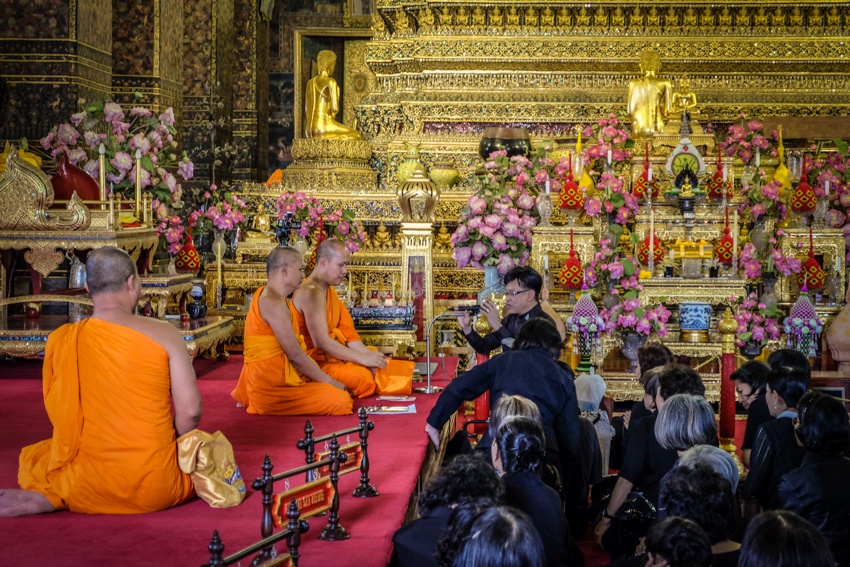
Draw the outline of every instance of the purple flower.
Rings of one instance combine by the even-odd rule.
[[[483,214],[486,210],[487,206],[487,201],[482,197],[474,195],[469,198],[468,204],[470,208],[470,213],[473,215],[479,215]]]
[[[484,219],[484,223],[489,227],[493,229],[497,229],[502,224],[502,220],[500,216],[493,214],[489,214]]]
[[[494,250],[498,250],[503,251],[508,249],[507,241],[504,235],[496,233],[492,238],[491,245],[493,246]]]
[[[80,136],[80,133],[75,128],[68,124],[63,124],[58,127],[57,138],[60,143],[64,145],[72,145],[76,143]]]
[[[492,238],[497,230],[489,226],[483,225],[478,230],[480,235],[486,238]]]
[[[169,107],[164,113],[159,116],[159,121],[164,123],[169,126],[173,126],[175,120],[173,108]]]
[[[530,210],[534,206],[534,202],[532,197],[527,193],[523,191],[523,192],[517,200],[517,206],[522,209],[526,210]]]
[[[585,201],[585,211],[588,216],[592,217],[596,216],[600,214],[602,209],[602,205],[600,201],[594,198],[587,198]]]
[[[133,136],[130,141],[129,144],[130,149],[135,150],[140,150],[143,155],[148,153],[151,148],[151,144],[147,137],[141,133],[138,133]]]
[[[143,107],[135,107],[130,110],[130,115],[133,116],[148,117],[152,116],[152,112],[148,109]]]
[[[507,254],[502,253],[499,257],[497,266],[499,273],[503,274],[515,266],[515,261]]]
[[[117,152],[113,158],[110,162],[117,170],[123,174],[130,170],[133,166],[133,159],[128,153],[124,152]]]
[[[515,224],[510,222],[504,222],[502,225],[502,232],[505,237],[520,237],[520,232],[519,227]]]
[[[473,257],[476,261],[480,261],[489,251],[489,247],[484,243],[480,241],[476,241],[472,248],[472,253]]]
[[[453,234],[451,238],[451,243],[454,244],[465,241],[468,236],[469,232],[468,226],[463,224],[459,224],[457,228]]]
[[[75,148],[68,151],[67,155],[70,163],[75,165],[81,162],[87,158],[87,155],[84,149],[79,148]]]
[[[119,104],[113,102],[109,102],[104,105],[104,119],[109,123],[114,125],[119,122],[123,120],[125,116],[123,111]]]

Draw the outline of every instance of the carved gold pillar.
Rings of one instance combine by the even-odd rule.
[[[738,325],[733,316],[731,308],[727,307],[723,317],[720,321],[718,327],[722,340],[721,368],[719,433],[721,448],[735,456],[736,447],[734,443],[736,405],[734,384],[730,378],[737,367],[735,336],[737,332]]]
[[[112,14],[108,0],[43,0],[36,4],[19,2],[15,0],[0,0],[0,36],[4,41],[0,41],[0,74],[8,84],[10,92],[10,114],[0,134],[0,139],[16,140],[23,137],[34,140],[45,136],[53,125],[67,120],[77,109],[79,99],[102,100],[110,96],[112,79]]]

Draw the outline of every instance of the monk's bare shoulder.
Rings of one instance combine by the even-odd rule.
[[[288,322],[290,317],[289,309],[286,301],[278,295],[265,288],[258,300],[260,316],[267,324],[272,320],[282,319]]]
[[[321,288],[312,279],[306,279],[293,296],[293,303],[299,313],[303,315],[306,309],[323,306],[325,295]]]
[[[174,326],[167,322],[151,318],[128,314],[112,321],[117,324],[130,328],[145,335],[159,344],[164,348],[171,353],[179,349],[185,349],[183,336]]]

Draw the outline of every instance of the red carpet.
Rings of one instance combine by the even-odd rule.
[[[105,565],[199,565],[208,561],[206,546],[214,529],[218,529],[226,546],[225,556],[260,539],[261,496],[249,488],[245,501],[236,508],[218,510],[197,499],[172,510],[137,516],[86,516],[65,511],[46,515],[0,520],[0,531],[3,535],[2,564],[82,566]],[[371,482],[381,493],[378,498],[361,499],[350,496],[360,477],[354,472],[340,478],[340,521],[353,537],[341,542],[326,542],[316,539],[326,523],[326,517],[309,519],[310,531],[302,538],[301,566],[386,566],[393,532],[401,525],[425,455],[424,420],[438,397],[416,394],[416,415],[380,415],[370,417],[377,424],[370,436]],[[270,454],[277,473],[303,464],[303,453],[295,449],[295,442],[302,437],[305,418],[252,416],[237,408],[229,395],[241,367],[241,357],[235,355],[226,363],[203,360],[195,361],[205,411],[200,428],[210,432],[221,430],[231,442],[246,484],[261,474],[260,467],[266,451]],[[0,487],[17,487],[17,463],[21,447],[49,437],[52,431],[43,407],[40,377],[40,361],[0,362],[0,423]],[[358,425],[356,416],[311,418],[318,435]],[[355,401],[355,410],[365,402]],[[376,404],[373,398],[365,404]]]

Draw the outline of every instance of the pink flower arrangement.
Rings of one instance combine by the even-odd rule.
[[[235,229],[245,221],[245,213],[247,209],[247,204],[237,196],[227,190],[221,190],[213,183],[204,195],[206,201],[201,210],[193,211],[189,217],[194,225],[201,216],[209,219],[215,229],[225,231]]]
[[[637,266],[638,264],[635,258],[630,256],[625,257],[610,247],[610,240],[604,239],[599,242],[598,248],[589,262],[584,265],[584,280],[588,288],[607,289],[611,284],[620,286],[627,290],[632,289],[642,289],[639,283]]]
[[[770,309],[763,303],[758,302],[757,296],[754,292],[745,298],[729,298],[734,307],[734,317],[738,325],[736,336],[736,345],[741,347],[749,343],[763,347],[767,345],[768,341],[779,339],[781,332],[778,320],[782,313],[778,306]]]
[[[768,241],[769,247],[765,252],[765,258],[761,259],[755,247],[751,242],[744,245],[739,260],[739,267],[743,270],[745,278],[756,279],[765,274],[773,274],[787,277],[791,275],[800,273],[802,266],[801,260],[792,254],[786,256],[778,246],[776,237],[770,237]],[[776,233],[777,237],[784,236],[784,232],[780,228]]]
[[[744,185],[741,192],[744,200],[738,207],[739,214],[743,216],[748,211],[756,221],[763,216],[780,220],[785,219],[787,214],[787,207],[780,197],[781,181],[775,179],[767,181],[765,172],[762,168],[757,173],[751,185]]]
[[[585,213],[590,217],[594,217],[604,213],[614,215],[613,223],[623,226],[639,211],[639,203],[637,198],[629,191],[622,178],[610,173],[603,173],[596,185],[598,197],[590,197],[585,200]]]
[[[719,145],[725,156],[738,156],[744,164],[751,162],[758,148],[762,157],[770,157],[774,158],[778,156],[776,145],[778,141],[778,134],[775,130],[765,133],[763,123],[757,119],[747,120],[746,114],[740,113],[741,123],[730,125],[726,139]]]
[[[353,211],[347,209],[327,211],[319,199],[303,192],[286,192],[281,195],[277,202],[278,219],[283,220],[289,213],[292,222],[299,224],[296,233],[300,236],[309,238],[313,243],[317,242],[320,230],[326,237],[336,238],[343,242],[348,250],[353,253],[360,249],[365,242],[365,232],[361,224],[355,220]]]
[[[643,306],[638,296],[638,290],[632,290],[622,295],[622,300],[616,305],[609,309],[604,307],[600,312],[605,322],[605,330],[609,332],[622,331],[631,331],[644,335],[649,335],[654,332],[663,338],[668,332],[667,325],[671,312],[661,303],[648,306]]]
[[[628,129],[624,127],[613,112],[608,118],[599,119],[595,124],[583,126],[582,135],[586,138],[595,142],[586,149],[586,159],[587,165],[601,170],[607,162],[609,149],[610,150],[612,163],[618,163],[631,160],[632,156],[630,150],[634,145],[634,141],[631,137]]]
[[[530,256],[532,229],[538,222],[534,196],[539,192],[541,180],[543,185],[549,179],[551,191],[557,190],[563,181],[555,171],[563,164],[555,165],[554,161],[545,157],[546,146],[541,146],[531,160],[522,156],[507,157],[504,151],[493,152],[485,165],[485,174],[477,191],[469,197],[458,226],[451,238],[453,256],[459,268],[495,266],[502,275],[512,267],[525,264]]]

